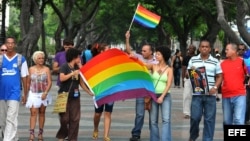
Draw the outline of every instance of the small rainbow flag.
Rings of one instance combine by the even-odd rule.
[[[143,63],[136,59],[130,57],[122,51],[114,48],[104,52],[98,55],[93,58],[80,69],[80,73],[85,82],[95,95],[94,98],[95,106],[98,107],[104,104],[116,101],[121,100],[136,98],[147,96],[151,96],[156,101],[156,96],[154,92],[154,87],[153,82],[149,73],[149,72]]]
[[[135,21],[144,26],[150,28],[154,28],[159,24],[161,17],[153,13],[145,8],[139,4],[136,10],[134,17],[134,21]]]

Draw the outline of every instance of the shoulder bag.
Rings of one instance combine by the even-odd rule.
[[[68,92],[64,92],[58,93],[57,98],[54,105],[53,112],[54,113],[65,113],[67,108],[66,109],[67,105],[67,104],[69,92],[72,86],[73,81],[72,79]]]
[[[144,109],[149,111],[151,109],[152,99],[150,96],[145,96],[144,99]],[[160,79],[162,75],[168,67],[167,65],[166,68],[160,73],[160,77],[159,77],[155,86],[156,89],[156,85],[157,86]]]

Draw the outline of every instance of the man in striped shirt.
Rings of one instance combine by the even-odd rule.
[[[208,84],[208,88],[205,92],[205,94],[197,95],[193,94],[192,98],[191,107],[190,136],[189,140],[194,141],[198,138],[199,134],[199,124],[204,113],[204,120],[203,137],[202,141],[213,141],[214,131],[215,127],[216,111],[216,99],[217,89],[221,83],[222,79],[222,72],[219,61],[210,54],[211,50],[210,42],[206,40],[202,40],[199,46],[199,50],[200,54],[191,58],[189,62],[187,70],[188,69],[194,69],[200,67],[205,67],[206,71]]]

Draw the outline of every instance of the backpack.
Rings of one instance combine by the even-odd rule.
[[[18,56],[17,61],[17,62],[19,70],[21,70],[22,61],[21,63],[22,59],[22,55],[17,53],[17,58]],[[3,55],[0,55],[0,68],[2,68],[3,59]]]

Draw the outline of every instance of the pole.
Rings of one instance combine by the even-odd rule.
[[[131,22],[128,30],[129,32],[130,30],[134,20],[135,15],[140,3],[138,3],[137,7],[134,14]]]

